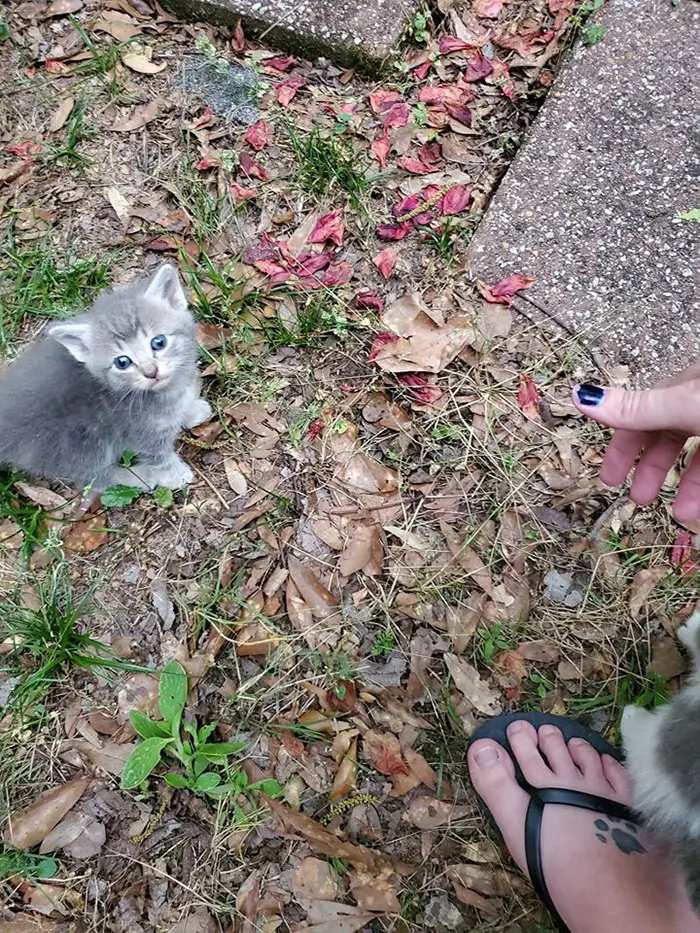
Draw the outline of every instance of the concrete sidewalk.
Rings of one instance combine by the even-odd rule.
[[[525,298],[515,299],[524,310],[538,314],[528,300],[555,315],[584,341],[598,347],[611,363],[628,363],[636,383],[648,384],[700,358],[700,307],[697,296],[700,223],[680,220],[679,214],[700,206],[698,59],[700,55],[700,3],[683,0],[676,6],[669,0],[609,0],[597,19],[608,31],[593,47],[579,46],[560,74],[525,143],[505,177],[471,245],[470,257],[473,274],[490,283],[512,273],[523,273],[537,280]]]

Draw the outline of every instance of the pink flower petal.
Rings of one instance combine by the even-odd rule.
[[[324,243],[329,240],[338,246],[342,245],[344,229],[344,224],[340,210],[335,210],[322,216],[317,222],[308,238],[308,243]]]
[[[396,263],[397,255],[395,250],[390,247],[384,249],[372,259],[372,263],[376,266],[384,278],[388,279],[391,275]]]
[[[269,124],[262,119],[249,126],[244,136],[244,140],[251,145],[254,150],[258,152],[265,148],[270,143],[270,131]]]

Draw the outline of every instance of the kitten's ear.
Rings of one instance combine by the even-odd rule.
[[[56,324],[49,327],[47,333],[51,337],[64,346],[78,362],[85,363],[90,353],[90,346],[91,328],[87,322],[74,320]]]
[[[162,264],[150,280],[145,292],[145,298],[163,304],[164,304],[174,311],[180,312],[188,310],[187,299],[181,284],[177,270],[172,265]]]

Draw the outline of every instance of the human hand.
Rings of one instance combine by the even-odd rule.
[[[700,434],[700,363],[660,387],[641,391],[632,391],[584,384],[573,389],[573,402],[581,413],[616,430],[601,465],[600,477],[606,485],[617,486],[625,481],[631,469],[635,469],[629,496],[639,504],[648,504],[656,498],[668,472],[678,459],[688,438]],[[673,511],[675,517],[680,523],[700,522],[700,455],[696,455],[684,472],[676,494]]]

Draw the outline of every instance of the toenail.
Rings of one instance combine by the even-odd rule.
[[[529,728],[529,724],[524,720],[517,720],[509,725],[508,730],[509,733],[523,732]]]
[[[482,768],[486,768],[498,763],[500,759],[500,751],[496,745],[489,744],[482,747],[474,753],[474,760],[478,767]]]
[[[556,735],[559,731],[556,726],[548,725],[542,725],[539,730],[539,734],[542,736],[551,736]]]

